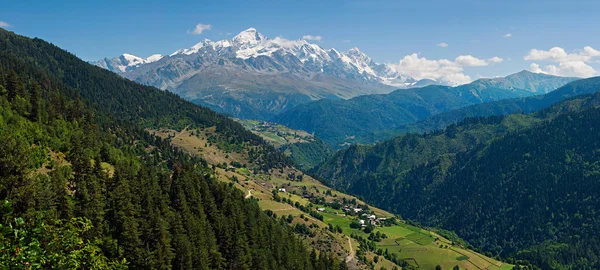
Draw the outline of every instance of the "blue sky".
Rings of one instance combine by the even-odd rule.
[[[512,0],[498,1],[479,0],[443,1],[438,0],[402,1],[373,0],[367,1],[254,1],[250,0],[240,1],[223,0],[217,1],[158,1],[154,0],[136,1],[82,1],[60,0],[50,1],[8,0],[0,11],[0,27],[31,37],[40,37],[74,53],[86,61],[128,53],[144,57],[156,53],[169,54],[178,49],[189,47],[205,38],[213,40],[228,39],[242,30],[253,27],[268,37],[281,36],[288,39],[298,39],[306,35],[321,36],[322,40],[317,43],[323,47],[341,50],[357,47],[378,62],[397,63],[411,69],[422,69],[417,72],[445,72],[465,75],[471,78],[500,76],[526,69],[562,75],[593,76],[600,70],[600,21],[597,17],[600,1]],[[211,25],[211,29],[195,35],[189,33],[198,24]],[[465,63],[456,59],[461,55],[483,60],[480,64]],[[496,56],[503,61],[487,61]]]

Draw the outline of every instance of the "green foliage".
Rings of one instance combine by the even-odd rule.
[[[449,125],[471,117],[482,117],[506,115],[514,113],[530,113],[542,110],[562,101],[568,99],[581,95],[593,93],[600,89],[600,78],[589,78],[575,81],[567,84],[549,93],[530,97],[509,99],[473,105],[432,116],[413,124],[406,125],[391,129],[388,127],[357,138],[354,142],[367,144],[390,139],[400,134],[409,132],[416,133],[430,132],[435,130],[442,129]],[[563,108],[568,111],[568,107]]]
[[[471,105],[506,99],[526,97],[534,95],[536,90],[546,93],[576,79],[557,77],[527,72],[521,72],[498,81],[492,80],[479,80],[469,84],[453,87],[433,85],[420,88],[403,89],[384,95],[368,95],[356,97],[348,100],[320,100],[312,103],[302,104],[282,113],[275,117],[275,121],[292,128],[303,130],[313,133],[332,146],[336,147],[345,142],[355,142],[355,138],[380,130],[387,130],[411,124],[429,117],[435,115]]]
[[[422,135],[407,134],[371,147],[353,147],[339,153],[316,172],[324,179],[331,179],[330,184],[354,194],[363,196],[367,201],[428,226],[439,227],[455,232],[475,247],[494,255],[509,257],[512,262],[524,265],[531,263],[544,269],[594,269],[600,267],[599,237],[597,231],[600,226],[600,217],[595,209],[599,205],[600,153],[600,92],[565,101],[533,115],[512,115],[505,117],[471,118],[440,131]]]
[[[303,170],[309,170],[313,168],[321,163],[325,161],[332,156],[334,152],[333,148],[320,139],[315,137],[314,141],[308,142],[302,142],[284,145],[279,149],[285,153],[289,153],[289,157],[294,163],[297,167]]]
[[[312,264],[305,246],[295,235],[293,229],[264,213],[255,200],[245,200],[241,190],[215,180],[213,171],[204,160],[193,157],[172,146],[170,142],[149,134],[144,127],[181,128],[185,125],[216,126],[220,138],[227,138],[229,144],[252,144],[256,167],[266,170],[286,166],[287,159],[236,123],[209,110],[187,103],[174,95],[154,88],[139,85],[92,66],[50,44],[38,39],[31,40],[0,29],[0,86],[8,79],[11,85],[5,95],[0,96],[0,200],[4,203],[0,231],[0,261],[11,268],[105,269],[130,267],[137,269],[335,269],[341,264],[331,254],[323,253],[318,258],[318,264]],[[35,100],[35,116],[15,105],[24,93],[23,89],[33,89],[33,93],[44,98]]]
[[[11,203],[5,200],[0,208],[0,213],[2,217],[0,221],[0,260],[4,266],[13,269],[29,269],[50,268],[73,269],[125,269],[127,265],[127,260],[108,260],[99,247],[101,240],[97,239],[90,241],[84,239],[83,235],[93,227],[90,221],[84,218],[73,218],[66,222],[59,220],[52,220],[47,222],[40,218],[33,224],[27,224],[22,217],[14,217]]]
[[[219,145],[228,150],[239,150],[241,144],[248,144],[258,149],[252,161],[256,162],[260,169],[278,168],[287,166],[291,163],[283,154],[264,142],[260,137],[245,129],[242,125],[207,108],[195,105],[168,91],[162,91],[153,87],[141,85],[118,76],[111,72],[89,64],[55,46],[40,39],[31,39],[13,34],[4,30],[0,30],[0,65],[6,75],[8,98],[14,110],[21,115],[36,119],[40,113],[39,99],[49,100],[47,116],[48,121],[59,119],[84,121],[94,116],[100,124],[108,120],[104,118],[110,115],[122,123],[133,123],[142,128],[169,128],[181,130],[187,126],[194,128],[216,127]],[[64,106],[69,107],[59,116],[56,112]],[[27,74],[27,82],[16,74]],[[36,84],[44,88],[41,94]],[[84,110],[85,105],[92,110]],[[30,103],[31,98],[35,106]],[[33,115],[29,114],[33,109]]]

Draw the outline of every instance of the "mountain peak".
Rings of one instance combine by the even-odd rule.
[[[163,56],[160,54],[156,54],[152,55],[147,58],[143,58],[131,54],[125,53],[121,55],[122,61],[125,66],[131,66],[154,62],[160,60]]]
[[[141,60],[142,58],[131,54],[125,53],[124,54],[123,52],[122,57],[128,60],[132,60],[139,59]]]
[[[255,28],[251,27],[241,32],[232,39],[233,42],[240,45],[254,45],[266,40],[265,36],[258,32]]]
[[[528,70],[523,70],[521,71],[510,75],[508,76],[513,76],[528,75],[537,74],[535,73],[534,73]]]
[[[354,47],[350,49],[346,52],[348,53],[357,54],[364,54],[358,49],[360,48]]]

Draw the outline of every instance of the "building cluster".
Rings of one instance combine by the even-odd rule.
[[[385,218],[378,218],[375,216],[377,215],[364,213],[360,216],[363,218],[359,220],[359,222],[363,227],[367,225],[368,224],[370,224],[374,226],[382,225],[382,223],[387,219]]]

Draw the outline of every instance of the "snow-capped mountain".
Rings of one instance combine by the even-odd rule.
[[[277,62],[282,65],[280,69],[319,74],[333,75],[337,77],[359,79],[365,82],[377,82],[396,87],[406,87],[418,83],[413,78],[402,76],[389,65],[375,62],[356,47],[341,53],[334,49],[325,50],[318,45],[310,43],[305,40],[289,40],[278,37],[272,39],[265,37],[254,28],[250,28],[241,32],[230,40],[213,41],[206,39],[189,48],[178,49],[167,57],[175,57],[198,54],[204,56],[209,53],[215,53],[219,56],[226,57],[233,57],[243,60],[264,56],[273,58],[280,57],[293,57],[290,63]],[[158,53],[147,58],[143,58],[128,54],[124,54],[118,57],[110,59],[106,58],[94,63],[99,66],[115,72],[127,73],[137,68],[141,65],[153,63],[164,58]],[[255,67],[261,71],[260,66]],[[268,67],[265,71],[271,71]]]
[[[126,72],[139,66],[139,65],[151,63],[155,62],[163,58],[163,55],[159,54],[155,54],[145,58],[143,58],[126,53],[118,57],[110,59],[109,58],[105,58],[101,60],[93,63],[96,65],[114,72]]]
[[[93,63],[135,81],[175,92],[190,100],[242,117],[266,118],[264,114],[270,115],[286,110],[300,103],[323,98],[349,98],[360,95],[390,92],[395,89],[418,85],[436,83],[430,80],[420,82],[412,78],[400,75],[391,65],[377,63],[357,48],[353,48],[345,52],[340,52],[334,49],[326,49],[302,39],[296,40],[289,40],[279,37],[267,38],[252,27],[241,32],[230,40],[213,41],[206,39],[189,48],[180,49],[167,56],[155,55],[148,58],[142,58],[127,54],[111,59],[104,59]],[[243,115],[249,111],[257,111],[247,116]]]

